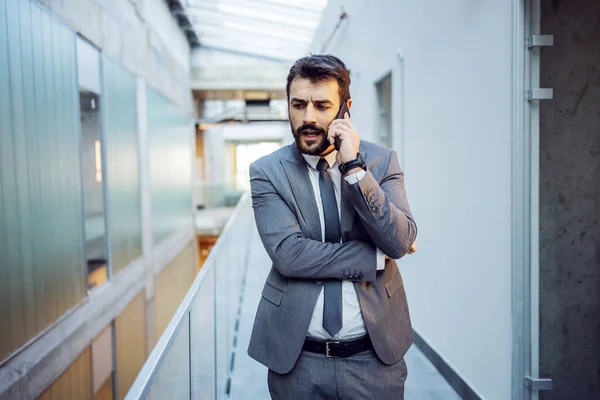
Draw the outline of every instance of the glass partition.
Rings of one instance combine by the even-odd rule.
[[[194,398],[207,399],[216,399],[215,341],[215,267],[204,264],[206,275],[202,284],[199,289],[190,311],[190,317],[193,322],[190,327],[190,335],[193,339],[190,344],[191,373],[191,387]]]
[[[246,265],[251,230],[255,228],[249,193],[245,192],[214,247],[174,316],[146,362],[127,395],[125,399],[160,399],[165,398],[222,399],[227,397],[233,357],[234,341],[240,310],[240,304]]]
[[[171,345],[160,366],[150,390],[149,399],[174,399],[191,398],[190,377],[190,315],[188,310],[184,314],[177,332],[173,337]]]

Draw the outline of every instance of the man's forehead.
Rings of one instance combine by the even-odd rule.
[[[312,82],[308,79],[304,78],[295,78],[290,85],[290,99],[294,98],[306,100],[321,101],[329,100],[334,101],[337,97],[339,93],[339,87],[337,81],[333,78],[320,82]]]

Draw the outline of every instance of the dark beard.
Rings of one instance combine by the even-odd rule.
[[[294,131],[290,121],[290,124],[295,141],[297,147],[301,153],[309,155],[320,155],[331,145],[327,139],[327,133],[322,129],[316,127],[315,125],[305,124],[299,127],[297,131]],[[311,130],[318,131],[320,136],[316,144],[313,144],[310,148],[306,146],[303,140],[302,136],[302,132],[306,130]]]

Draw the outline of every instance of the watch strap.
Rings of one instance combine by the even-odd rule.
[[[361,154],[357,152],[357,158],[346,163],[342,164],[341,163],[338,167],[343,176],[346,172],[354,168],[359,167],[363,169],[363,170],[367,170],[363,159]]]

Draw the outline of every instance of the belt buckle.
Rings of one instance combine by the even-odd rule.
[[[338,344],[341,342],[339,341],[328,341],[325,343],[326,349],[326,358],[338,358],[340,357],[330,355],[330,351],[329,346],[331,344]]]

